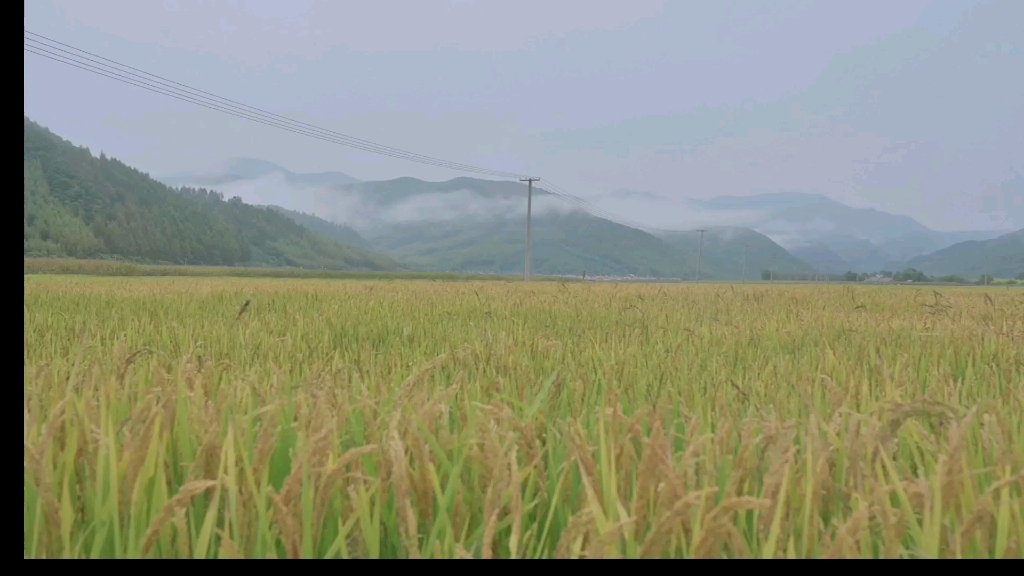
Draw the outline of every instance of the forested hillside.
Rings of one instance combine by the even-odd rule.
[[[534,217],[532,271],[537,274],[608,275],[628,275],[664,277],[679,277],[687,273],[688,258],[648,233],[588,215],[575,214]],[[431,223],[409,223],[389,228],[368,239],[377,249],[393,254],[404,262],[428,269],[463,272],[521,273],[524,268],[526,230],[525,219],[497,218],[490,220],[449,221],[442,225]]]
[[[225,200],[221,194],[201,189],[174,190],[139,171],[103,154],[96,159],[87,148],[76,147],[25,117],[24,148],[24,246],[26,256],[67,256],[81,258],[112,256],[143,261],[181,264],[290,266],[312,268],[385,270],[399,267],[393,259],[355,246],[344,245],[310,230],[276,211],[244,204],[238,199]]]
[[[334,223],[320,218],[316,216],[271,205],[266,207],[272,210],[284,215],[304,227],[339,243],[369,249],[373,248],[359,233],[349,226]]]
[[[1013,278],[1024,273],[1024,228],[989,240],[961,242],[930,254],[912,259],[910,265],[929,274],[938,275],[956,275],[971,279],[987,275],[999,278]]]
[[[816,269],[792,255],[765,235],[746,228],[724,227],[712,227],[704,233],[701,272],[701,277],[741,279],[755,279],[760,277],[763,270],[771,270],[778,274],[801,275],[813,275]],[[700,233],[695,231],[662,234],[663,240],[693,259],[700,248]]]

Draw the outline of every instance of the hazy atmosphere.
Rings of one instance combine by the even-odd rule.
[[[540,176],[610,211],[648,225],[676,229],[706,224],[745,224],[745,219],[700,212],[682,200],[782,192],[817,193],[850,206],[910,216],[933,230],[1012,230],[1024,227],[1024,30],[1024,4],[1018,1],[710,2],[607,1],[209,2],[112,2],[47,1],[26,3],[26,29],[209,92],[356,137],[454,161]],[[103,78],[25,53],[25,115],[65,138],[115,157],[156,177],[201,173],[238,157],[260,158],[296,173],[341,172],[363,181],[409,176],[438,182],[461,174],[357,151],[237,119]],[[243,198],[312,212],[312,198],[271,179],[245,185]]]
[[[42,0],[24,3],[24,558],[283,559],[570,559],[1024,558],[1024,0],[237,0]]]

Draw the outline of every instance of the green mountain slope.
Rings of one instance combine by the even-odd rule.
[[[348,245],[371,250],[370,244],[351,227],[327,221],[310,214],[285,209],[278,206],[267,206],[267,209],[280,213],[304,227],[325,237],[344,245]]]
[[[238,198],[227,201],[213,191],[183,189],[179,192],[120,162],[102,155],[97,159],[85,148],[76,147],[25,117],[24,146],[25,178],[25,255],[92,257],[108,255],[153,262],[223,265],[281,265],[316,268],[382,270],[399,268],[395,260],[357,247],[343,245],[307,229],[278,212],[244,204]]]
[[[999,278],[1012,278],[1024,272],[1024,229],[988,240],[980,241],[965,241],[927,255],[916,257],[910,260],[909,266],[935,276],[956,275],[971,279],[979,278],[983,273]]]
[[[537,274],[563,275],[624,276],[679,277],[687,267],[686,257],[657,238],[645,232],[586,215],[570,214],[557,216],[542,216],[533,219],[533,238],[532,271]],[[373,245],[412,265],[449,271],[508,273],[521,273],[525,267],[526,232],[525,218],[496,218],[492,220],[468,221],[438,225],[433,223],[407,224],[393,227],[371,239]]]
[[[30,162],[26,161],[24,166],[25,176],[24,212],[25,222],[24,248],[26,254],[35,254],[41,256],[62,256],[85,257],[98,253],[103,246],[86,224],[50,194],[38,161]]]
[[[945,232],[929,231],[925,233],[911,232],[900,237],[884,242],[878,246],[893,262],[905,262],[914,257],[928,254],[964,241],[973,240],[987,240],[995,238],[1006,232],[1002,231],[977,231]]]
[[[763,270],[772,270],[780,274],[805,274],[812,275],[816,272],[813,267],[792,255],[765,235],[746,228],[730,227],[709,228],[704,234],[701,262],[701,277],[737,279],[754,279],[759,278]],[[695,258],[700,246],[700,233],[695,231],[661,235],[663,239],[678,250],[688,254]],[[746,276],[744,276],[744,252],[746,248]]]
[[[370,245],[414,266],[448,271],[521,273],[524,268],[526,227],[525,210],[527,187],[521,183],[458,178],[444,182],[425,182],[409,177],[394,180],[358,183],[320,192],[317,198],[318,214],[354,225]],[[533,249],[532,269],[536,274],[607,276],[640,276],[670,278],[694,278],[697,260],[697,237],[686,232],[665,238],[574,210],[539,187],[534,188]],[[743,271],[743,243],[752,244],[748,265],[748,278],[757,278],[762,268],[772,266],[771,255],[776,255],[775,265],[781,272],[814,274],[813,268],[794,258],[764,235],[745,229],[720,229],[706,236],[701,278],[740,279]]]
[[[861,272],[869,272],[881,270],[901,270],[905,268],[905,260],[899,261],[888,255],[885,251],[866,239],[849,236],[834,236],[791,249],[793,255],[807,262],[819,271],[835,274],[842,274],[848,271]]]

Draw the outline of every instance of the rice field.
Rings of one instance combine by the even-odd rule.
[[[769,285],[695,285],[393,281],[187,277],[24,276],[24,553],[26,558],[600,558],[1021,558],[1024,553],[1024,291],[1014,289]]]

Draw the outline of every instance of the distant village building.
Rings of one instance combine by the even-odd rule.
[[[880,275],[876,275],[863,281],[864,283],[877,284],[883,284],[892,283],[893,279],[888,277],[884,277]]]

